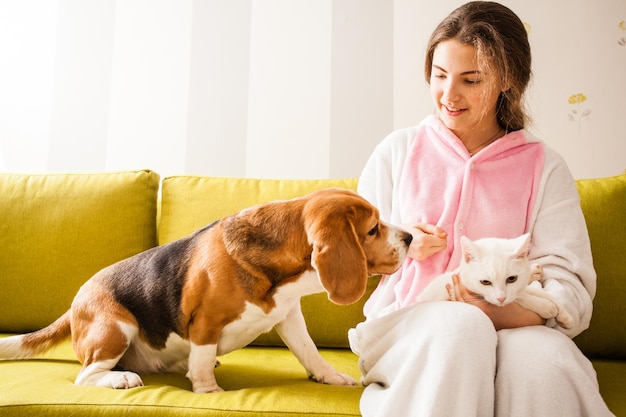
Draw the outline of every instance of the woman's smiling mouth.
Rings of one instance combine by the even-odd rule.
[[[468,109],[461,108],[457,108],[451,107],[444,105],[442,105],[442,107],[448,115],[453,116],[457,116],[461,114]]]

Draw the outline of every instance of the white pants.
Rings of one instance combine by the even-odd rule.
[[[595,417],[613,416],[600,396],[596,375],[591,363],[568,337],[553,329],[543,326],[532,326],[496,332],[490,319],[478,308],[461,302],[435,302],[415,305],[395,312],[381,318],[361,323],[349,333],[352,350],[360,356],[359,363],[365,388],[360,404],[362,416],[463,417],[479,416],[516,417],[584,416]]]

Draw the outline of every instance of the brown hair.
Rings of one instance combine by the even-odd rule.
[[[483,1],[472,1],[457,8],[439,24],[432,34],[427,47],[425,65],[426,82],[430,83],[434,51],[439,43],[449,40],[455,40],[463,44],[470,45],[476,48],[479,66],[482,71],[494,70],[499,74],[503,84],[500,88],[503,90],[498,100],[496,113],[499,125],[508,131],[518,130],[525,127],[529,119],[523,104],[523,97],[531,77],[531,51],[525,26],[516,14],[507,7],[495,2]]]

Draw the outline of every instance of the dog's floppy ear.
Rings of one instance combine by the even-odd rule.
[[[356,220],[356,214],[353,208],[347,207],[345,211],[330,210],[328,206],[315,210],[307,210],[305,227],[309,241],[313,248],[311,261],[319,276],[322,285],[327,292],[330,300],[338,304],[350,304],[355,302],[363,296],[366,289],[368,273],[366,257],[357,235],[354,224]]]

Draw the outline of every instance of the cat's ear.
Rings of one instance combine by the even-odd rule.
[[[469,263],[477,258],[478,254],[477,252],[477,248],[471,240],[465,236],[461,236],[460,241],[462,253],[463,258],[465,263]]]
[[[515,253],[515,257],[519,259],[526,258],[528,255],[530,248],[530,235],[531,234],[527,233],[515,239],[517,245],[517,249]]]

